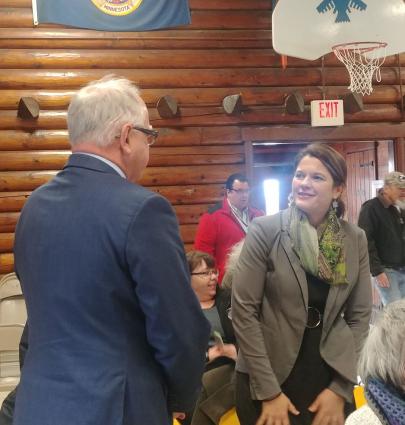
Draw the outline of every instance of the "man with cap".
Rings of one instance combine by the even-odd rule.
[[[384,305],[405,297],[405,210],[401,208],[401,198],[405,198],[405,174],[395,171],[387,174],[384,179],[384,185],[376,197],[365,202],[362,206],[359,217],[358,225],[365,230],[367,236],[371,274],[375,277],[375,281]]]

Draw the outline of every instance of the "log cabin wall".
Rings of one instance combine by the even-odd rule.
[[[186,248],[191,246],[199,216],[207,207],[220,199],[224,181],[232,172],[249,171],[252,155],[251,142],[257,140],[302,140],[341,139],[354,140],[381,137],[403,137],[405,133],[400,106],[401,94],[396,57],[388,58],[382,71],[382,81],[365,100],[365,111],[346,115],[347,126],[340,133],[314,132],[310,127],[309,111],[296,115],[286,114],[284,107],[285,97],[294,90],[303,94],[306,104],[315,99],[335,98],[347,92],[348,73],[332,55],[326,57],[323,75],[320,60],[312,62],[289,58],[286,71],[281,68],[280,56],[271,49],[271,0],[189,0],[193,20],[190,26],[171,30],[137,33],[110,33],[68,28],[55,25],[42,25],[33,29],[31,0],[0,0],[0,275],[13,270],[13,244],[15,227],[21,208],[32,190],[51,179],[70,155],[66,126],[66,111],[72,93],[86,83],[111,73],[127,77],[139,85],[149,109],[152,123],[161,133],[158,143],[151,150],[150,165],[140,183],[167,197],[175,207]],[[40,114],[38,120],[23,120],[16,117],[20,97],[34,97],[40,104]],[[178,100],[180,116],[169,119],[161,119],[155,107],[158,98],[169,94]],[[224,96],[242,93],[243,105],[241,114],[227,115],[221,106]],[[402,156],[405,150],[403,139],[395,147],[397,155]],[[405,65],[405,56],[401,55],[400,62]]]

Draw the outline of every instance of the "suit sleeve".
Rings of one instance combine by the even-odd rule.
[[[282,391],[271,365],[266,348],[261,325],[259,318],[260,317],[267,272],[267,264],[271,243],[275,236],[267,233],[259,224],[260,218],[253,221],[249,229],[238,263],[238,267],[234,277],[232,289],[232,321],[239,348],[243,355],[250,377],[250,383],[253,390],[255,399],[262,400],[274,398]]]
[[[145,318],[146,335],[155,357],[164,374],[168,388],[168,404],[171,411],[188,411],[193,406],[200,389],[201,377],[205,362],[205,353],[208,342],[210,327],[202,312],[200,305],[191,287],[189,272],[176,218],[170,205],[162,196],[152,195],[145,200],[133,221],[129,231],[126,249],[127,259],[130,271],[135,282],[135,291]]]
[[[372,206],[368,204],[364,204],[361,209],[359,214],[358,225],[365,231],[367,239],[368,245],[368,250],[371,273],[374,276],[376,276],[384,271],[383,265],[378,254],[375,238],[376,227],[378,224],[376,220],[373,216]]]
[[[201,251],[205,252],[209,254],[215,258],[216,254],[215,250],[216,244],[217,232],[215,219],[213,215],[208,213],[206,213],[201,216],[199,224],[197,230],[195,240],[195,249]]]
[[[353,334],[356,352],[356,365],[365,340],[368,334],[370,320],[372,307],[372,299],[368,252],[367,251],[367,241],[364,232],[360,230],[358,238],[359,262],[359,271],[358,280],[351,293],[348,299],[344,313],[344,317]],[[336,376],[329,387],[330,389],[344,397],[348,401],[352,401],[353,384],[339,376]]]

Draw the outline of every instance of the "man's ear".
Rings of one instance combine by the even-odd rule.
[[[131,149],[130,150],[129,138],[129,134],[131,130],[131,125],[129,124],[125,124],[121,129],[120,136],[119,134],[119,139],[120,149],[121,149],[123,153],[130,153]]]

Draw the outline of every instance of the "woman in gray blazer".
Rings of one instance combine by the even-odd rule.
[[[366,236],[360,228],[341,219],[344,213],[344,206],[341,197],[346,182],[347,170],[343,157],[330,147],[322,144],[311,144],[298,154],[295,164],[295,172],[292,184],[292,202],[290,208],[272,216],[257,218],[250,226],[233,281],[232,320],[240,349],[237,364],[236,406],[241,425],[344,425],[345,405],[352,402],[352,390],[356,380],[356,361],[368,328],[371,311],[371,289]]]

